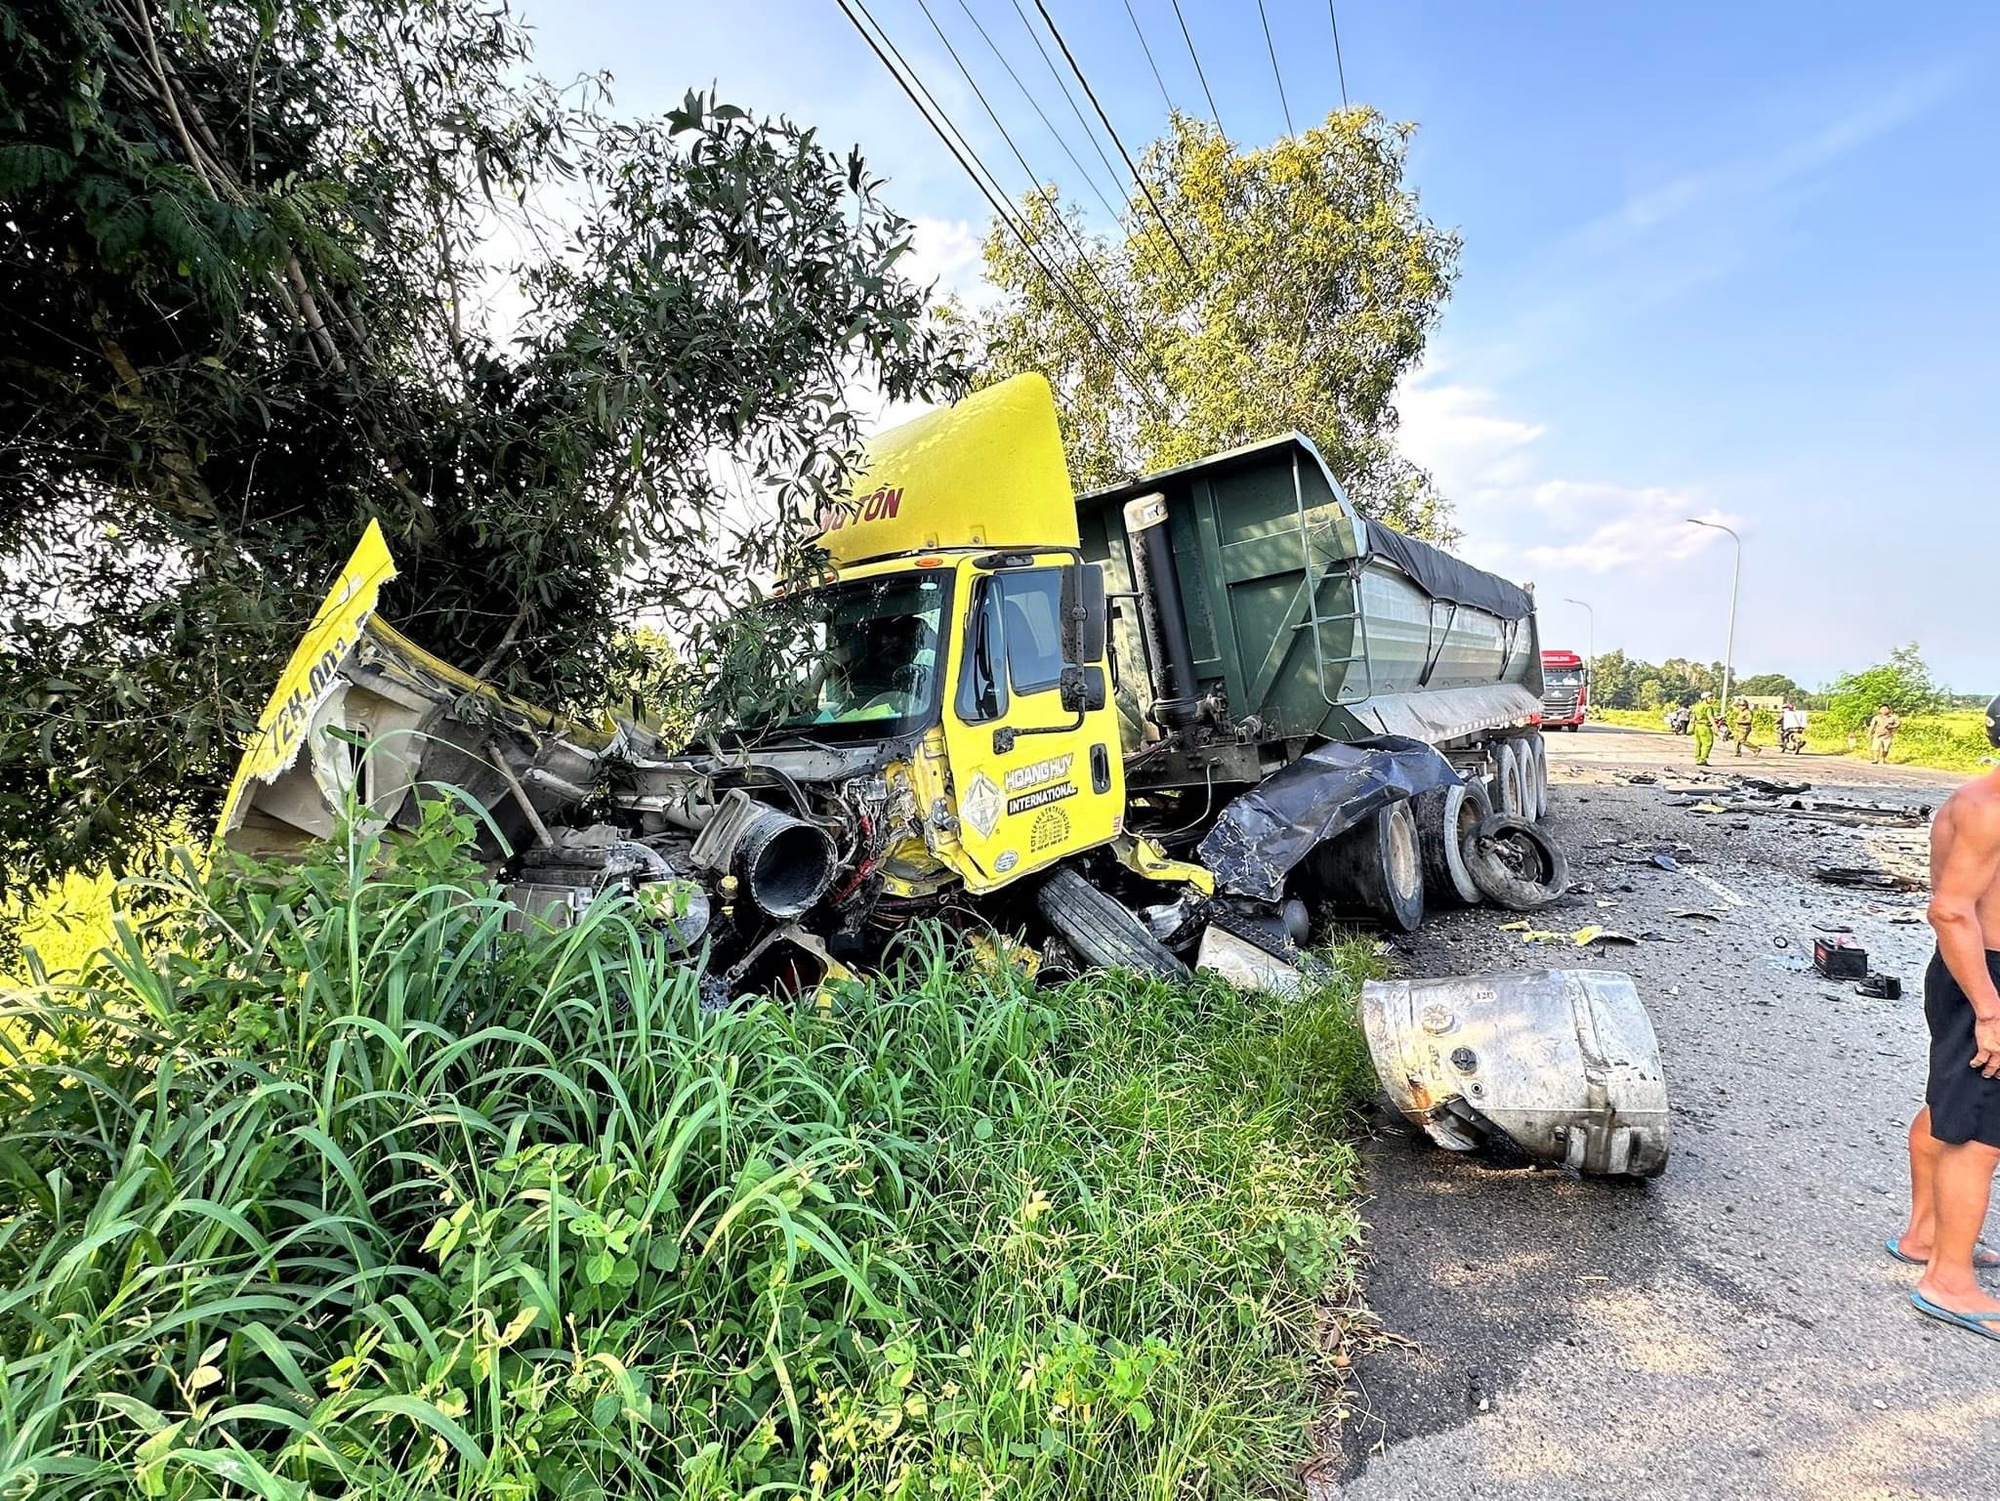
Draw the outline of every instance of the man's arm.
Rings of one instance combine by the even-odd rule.
[[[1971,1003],[1976,1017],[1974,1066],[1990,1078],[2000,1076],[2000,997],[1989,970],[1978,908],[1982,899],[2000,880],[2000,800],[1990,795],[1961,794],[1955,801],[1951,837],[1941,858],[1933,860],[1932,893],[1928,916],[1937,938],[1940,957]]]

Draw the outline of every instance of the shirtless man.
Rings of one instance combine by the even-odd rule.
[[[1974,1269],[2000,1268],[2000,1255],[1978,1244],[2000,1155],[2000,768],[1956,791],[1940,810],[1932,827],[1932,897],[1928,916],[1937,936],[1937,951],[1925,978],[1925,1011],[1931,1039],[1926,1105],[1909,1127],[1913,1211],[1907,1227],[1887,1248],[1902,1260],[1926,1264],[1911,1300],[1919,1312],[2000,1341],[2000,1302],[1978,1283]],[[2000,748],[2000,697],[1986,709],[1987,738]]]

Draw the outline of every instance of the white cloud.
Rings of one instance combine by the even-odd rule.
[[[1575,238],[1579,247],[1588,250],[1611,250],[1651,238],[1674,221],[1693,215],[1762,203],[1921,116],[1944,99],[1964,80],[1965,68],[1947,64],[1908,75],[1876,97],[1813,132],[1785,142],[1773,150],[1749,154],[1683,176],[1635,194],[1616,209],[1591,223]]]
[[[1630,485],[1549,475],[1538,447],[1547,426],[1500,411],[1490,391],[1421,374],[1399,392],[1400,440],[1407,455],[1433,472],[1445,494],[1453,499],[1465,538],[1462,550],[1485,566],[1516,572],[1528,570],[1597,575],[1624,570],[1655,576],[1713,546],[1717,533],[1688,524],[1689,516],[1731,522],[1693,489],[1666,485]]]
[[[975,302],[988,290],[982,275],[981,230],[968,220],[917,215],[913,221],[912,251],[901,267],[904,274],[919,285],[936,284],[935,295],[940,298],[955,295],[968,302]]]
[[[1545,525],[1571,540],[1538,543],[1522,550],[1522,559],[1534,567],[1599,575],[1621,569],[1642,567],[1657,573],[1660,565],[1683,563],[1718,540],[1715,531],[1691,525],[1688,518],[1701,510],[1690,492],[1666,487],[1635,488],[1556,480],[1535,487],[1530,499]],[[1722,513],[1709,513],[1702,519],[1726,521]]]

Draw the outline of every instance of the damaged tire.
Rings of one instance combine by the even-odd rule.
[[[1323,846],[1315,858],[1315,871],[1337,904],[1358,909],[1400,932],[1411,932],[1421,924],[1424,914],[1424,862],[1413,800],[1403,799],[1380,810],[1372,817]]]
[[[1561,896],[1569,881],[1566,859],[1544,832],[1528,821],[1502,814],[1487,820],[1472,838],[1466,850],[1467,864],[1474,881],[1485,898],[1510,911],[1529,912],[1548,906]]]
[[[1421,846],[1424,888],[1427,902],[1436,905],[1476,905],[1483,899],[1466,863],[1464,847],[1491,811],[1482,798],[1474,797],[1472,786],[1457,784],[1420,793],[1411,801]]]
[[[1170,980],[1183,981],[1191,978],[1189,967],[1157,940],[1138,917],[1108,894],[1092,885],[1072,866],[1058,869],[1036,893],[1036,906],[1046,922],[1084,962],[1099,968],[1124,968]]]

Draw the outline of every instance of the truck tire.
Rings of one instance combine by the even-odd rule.
[[[1546,818],[1549,808],[1546,739],[1539,733],[1535,733],[1521,743],[1527,752],[1529,821],[1539,822]]]
[[[1524,806],[1524,783],[1521,773],[1522,754],[1514,741],[1501,741],[1495,748],[1494,756],[1496,767],[1493,791],[1493,801],[1496,812],[1509,818],[1525,818],[1529,816]]]
[[[1467,847],[1467,865],[1483,896],[1509,911],[1530,912],[1548,906],[1563,894],[1570,880],[1566,859],[1544,832],[1524,820],[1498,814],[1484,823]]]
[[[1091,884],[1073,867],[1059,868],[1038,890],[1035,905],[1053,930],[1089,965],[1104,968],[1124,968],[1170,980],[1185,981],[1191,977],[1190,968],[1156,939],[1139,918],[1112,897]]]
[[[1478,904],[1483,898],[1465,862],[1464,845],[1491,810],[1483,812],[1481,801],[1472,797],[1466,784],[1456,784],[1418,794],[1411,802],[1422,850],[1426,904],[1438,906]]]
[[[1404,799],[1390,805],[1325,845],[1315,866],[1338,904],[1356,907],[1399,932],[1413,932],[1423,921],[1425,885],[1422,846],[1412,800]]]

